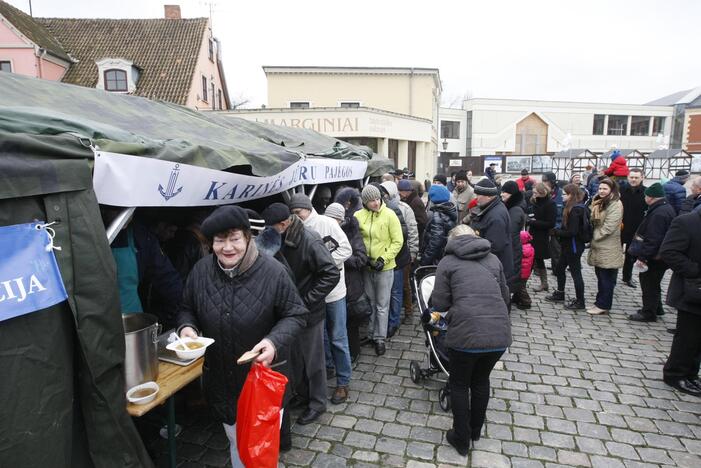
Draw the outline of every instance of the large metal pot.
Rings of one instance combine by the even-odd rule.
[[[144,313],[122,314],[123,325],[125,333],[126,352],[125,357],[125,381],[127,390],[135,386],[148,381],[156,381],[158,374],[158,337],[161,328],[156,316]]]

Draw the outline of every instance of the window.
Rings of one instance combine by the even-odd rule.
[[[214,62],[214,42],[212,38],[209,38],[208,43],[208,48],[209,60],[213,62]]]
[[[631,123],[630,136],[648,136],[650,127],[650,116],[631,116]]]
[[[340,107],[343,108],[359,108],[360,106],[360,102],[340,102]]]
[[[628,125],[628,115],[608,115],[608,124],[607,135],[627,135]]]
[[[652,135],[656,136],[657,135],[661,133],[664,133],[665,122],[666,118],[664,117],[654,117],[653,120],[653,124]]]
[[[0,71],[7,72],[12,72],[12,68],[11,63],[10,61],[0,61]]]
[[[596,114],[594,115],[593,126],[593,135],[604,135],[605,115],[600,114]]]
[[[216,100],[215,85],[213,81],[211,84],[211,90],[212,106],[212,110],[216,110]]]
[[[222,95],[222,91],[220,88],[218,91],[218,109],[222,111],[223,107],[222,102],[223,104]]]
[[[441,123],[441,138],[452,139],[459,139],[460,131],[460,121],[447,121],[443,120]]]
[[[113,92],[127,92],[128,90],[127,75],[126,71],[122,70],[115,69],[111,69],[104,72],[104,76],[105,90]]]
[[[202,76],[202,101],[207,102],[208,100],[208,87],[207,78],[204,76]]]
[[[310,102],[306,101],[297,101],[295,102],[290,102],[289,105],[290,108],[305,109],[311,108],[310,107]]]

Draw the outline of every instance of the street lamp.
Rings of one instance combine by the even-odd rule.
[[[446,151],[448,146],[448,142],[446,138],[445,137],[442,143],[443,152],[444,151]]]

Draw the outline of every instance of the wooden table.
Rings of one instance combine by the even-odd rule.
[[[136,405],[131,403],[127,403],[127,410],[130,415],[136,417],[142,416],[154,408],[167,402],[168,409],[167,424],[170,467],[176,468],[175,416],[175,412],[174,395],[182,388],[202,375],[202,369],[204,358],[200,358],[189,366],[181,366],[169,363],[163,361],[159,361],[159,372],[157,382],[159,386],[159,392],[153,401],[144,405]]]

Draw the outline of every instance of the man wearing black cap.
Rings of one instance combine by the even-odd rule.
[[[483,178],[475,186],[474,190],[478,205],[475,213],[471,217],[470,225],[479,236],[490,241],[491,245],[491,252],[498,257],[502,264],[505,277],[510,278],[514,273],[513,255],[509,231],[510,225],[510,217],[506,207],[499,196],[499,192],[494,183],[487,178]]]
[[[303,223],[296,215],[292,215],[289,208],[281,203],[273,203],[261,213],[267,225],[272,226],[283,236],[283,243],[281,251],[294,275],[299,293],[310,312],[306,327],[299,336],[291,356],[294,388],[302,398],[308,397],[308,407],[297,422],[302,425],[310,424],[326,411],[326,373],[323,337],[323,329],[326,310],[325,299],[340,280],[340,272],[327,248],[318,234],[304,227]]]
[[[683,203],[687,196],[685,185],[690,176],[689,171],[685,170],[680,170],[675,173],[675,177],[663,185],[663,187],[667,200],[673,207],[676,213],[680,212]]]
[[[496,185],[496,179],[495,181],[496,175],[496,163],[490,163],[488,167],[485,170],[485,175],[490,181]]]
[[[455,190],[453,191],[453,195],[458,212],[457,223],[460,224],[464,218],[468,211],[468,205],[475,197],[473,189],[468,183],[468,178],[465,171],[459,171],[455,177]]]
[[[656,316],[663,314],[660,285],[668,266],[658,254],[659,249],[672,221],[676,215],[675,211],[666,201],[664,191],[660,183],[656,183],[644,190],[645,202],[649,207],[629,246],[627,253],[636,259],[639,265],[647,267],[647,270],[639,274],[640,283],[642,291],[642,308],[627,318],[631,320],[641,322],[656,322]]]

